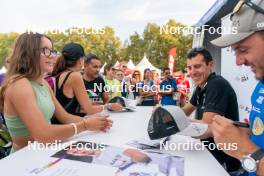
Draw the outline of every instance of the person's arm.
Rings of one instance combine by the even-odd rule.
[[[71,86],[73,90],[74,95],[78,101],[82,109],[88,114],[94,114],[100,112],[104,109],[104,107],[100,105],[93,105],[91,101],[87,95],[85,87],[81,74],[77,72],[73,72],[70,76],[69,79],[69,83]]]
[[[249,136],[248,129],[239,128],[233,125],[232,121],[222,116],[215,116],[213,120],[211,127],[212,132],[214,137],[214,141],[218,144],[224,145],[228,144],[232,144],[236,147],[235,150],[223,150],[225,153],[240,160],[245,156],[246,156],[255,152],[260,148],[254,144],[250,139]],[[264,158],[262,158],[259,163],[257,169],[257,175],[261,176],[264,175]]]
[[[200,121],[202,123],[211,124],[213,120],[213,119],[216,115],[220,115],[218,113],[212,112],[204,112],[201,120],[197,120]]]
[[[139,88],[139,93],[141,97],[146,97],[150,95],[150,93],[148,92],[146,92],[142,89],[144,88]]]
[[[196,108],[197,104],[197,100],[198,92],[196,88],[190,100],[190,101],[181,109],[185,112],[186,116],[190,116]]]
[[[224,150],[225,153],[240,160],[245,156],[253,153],[259,149],[250,139],[250,138],[247,132],[243,132],[244,129],[240,128],[237,127],[233,125],[233,121],[222,116],[215,116],[212,123],[211,128],[214,138],[215,142],[221,144],[233,144],[236,146],[235,150]],[[263,158],[262,158],[260,167],[258,168],[263,171]],[[264,174],[264,172],[260,173]]]
[[[109,99],[110,99],[109,96],[108,92],[103,92],[102,95],[102,99],[104,104],[108,103]]]
[[[142,81],[141,83],[140,81],[139,91],[139,95],[144,98],[154,96],[156,95],[156,92],[152,92],[151,90],[148,91],[144,91],[143,87],[144,89],[143,83],[145,81]],[[151,87],[149,88],[151,89]]]
[[[139,89],[139,93],[141,97],[146,98],[147,97],[151,97],[156,95],[156,92],[148,91],[150,92],[145,92],[141,89]]]
[[[187,92],[183,91],[185,90],[178,89],[179,94],[180,92],[185,98],[187,96]]]
[[[103,86],[102,93],[102,98],[103,104],[109,103],[108,102],[110,99],[109,93],[106,91],[105,92],[105,87],[106,85],[104,80],[101,76],[100,79],[101,77],[102,88]]]
[[[190,103],[187,103],[182,109],[186,115],[186,116],[190,116],[192,113],[196,108],[195,106]]]
[[[56,99],[54,96],[53,99],[55,106],[55,115],[60,122],[64,124],[77,123],[81,123],[79,122],[85,123],[82,121],[85,121],[87,127],[88,128],[84,130],[97,131],[106,131],[111,128],[113,122],[107,117],[99,116],[90,116],[86,119],[81,118],[81,117],[70,114],[65,111],[65,110]]]
[[[15,111],[14,113],[20,118],[25,125],[29,132],[31,137],[36,141],[45,143],[52,142],[56,140],[64,140],[74,135],[75,131],[72,125],[69,124],[65,125],[52,125],[48,123],[45,119],[36,102],[35,95],[32,87],[30,83],[27,79],[23,78],[18,80],[9,87],[7,92],[6,97],[12,106]],[[78,131],[78,133],[84,131],[85,127],[83,122],[78,122],[74,124],[76,124]]]
[[[163,88],[162,88],[160,92],[159,90],[159,94],[162,96],[171,95],[175,92],[175,89],[173,88],[169,88],[171,89],[167,90]],[[164,86],[164,85],[163,84],[163,86]]]
[[[187,86],[186,91],[187,89],[187,94],[191,93],[190,92],[190,84],[188,80],[186,80],[186,84]]]
[[[207,138],[212,136],[212,133],[210,129],[210,124],[212,121],[212,119],[216,113],[210,112],[204,112],[203,115],[202,120],[192,119],[190,119],[194,122],[203,123],[209,124],[209,127],[206,133],[201,136],[197,137],[194,138],[201,139]],[[197,91],[195,91],[189,103],[188,103],[181,109],[185,112],[186,116],[190,116],[196,108],[197,96]]]
[[[211,130],[210,128],[211,122],[212,124],[213,119],[216,115],[220,115],[219,114],[212,112],[204,112],[202,118],[202,120],[192,119],[193,122],[208,124],[209,127],[207,131],[202,136],[194,137],[197,139],[205,139],[211,137],[213,136],[211,135],[213,135]]]
[[[257,175],[262,176],[264,175],[264,158],[262,158],[259,163],[258,166],[257,171]]]
[[[145,95],[142,95],[143,98],[155,96],[156,94],[156,92],[144,92],[143,94]]]
[[[57,119],[63,124],[67,124],[74,123],[83,122],[84,119],[78,116],[68,113],[61,105],[56,98],[50,87],[47,85],[49,87],[52,99],[54,103],[55,107],[55,111],[54,113]],[[106,117],[96,116],[90,116],[89,118],[85,119],[86,125],[87,123],[87,128],[86,130],[96,131],[103,130],[101,131],[105,131],[110,128],[111,128],[113,121]],[[48,84],[47,82],[46,84]]]
[[[174,91],[172,90],[165,90],[167,91],[162,91],[158,93],[162,96],[171,95],[172,95]]]

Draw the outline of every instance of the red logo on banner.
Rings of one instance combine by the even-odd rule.
[[[176,55],[176,48],[172,48],[169,50],[168,61],[168,68],[170,69],[171,73],[173,73],[174,67],[174,65],[177,63],[175,61],[177,53]]]

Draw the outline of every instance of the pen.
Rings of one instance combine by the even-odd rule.
[[[164,144],[168,141],[170,140],[170,136],[166,137],[162,142]]]
[[[234,120],[233,125],[238,127],[249,128],[250,127],[248,123],[238,122],[240,121],[235,121]]]

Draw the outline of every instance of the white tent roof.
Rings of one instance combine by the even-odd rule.
[[[115,65],[114,63],[114,68],[120,67],[118,66],[120,65],[119,61],[116,61]]]
[[[146,57],[145,54],[143,58],[139,63],[140,64],[137,64],[134,70],[139,70],[143,76],[143,74],[145,69],[148,68],[151,70],[156,70],[159,75],[161,75],[161,70],[152,65]]]
[[[5,73],[7,72],[5,71],[7,71],[5,67],[3,66],[0,70],[0,74]]]
[[[135,66],[132,60],[130,58],[127,64],[127,67],[132,70],[136,69],[135,68]]]
[[[102,73],[104,72],[104,67],[108,64],[105,62],[101,68],[99,72]]]

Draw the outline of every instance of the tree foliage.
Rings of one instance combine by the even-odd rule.
[[[2,33],[4,34],[0,34],[0,66],[2,67],[4,65],[5,61],[10,54],[12,50],[13,46],[18,35],[18,33]]]
[[[167,23],[162,26],[158,26],[157,24],[153,23],[148,23],[146,26],[142,35],[136,33],[130,36],[130,41],[125,43],[124,48],[125,51],[121,54],[124,58],[128,58],[133,60],[134,62],[138,63],[145,54],[152,64],[159,68],[165,67],[167,66],[168,56],[169,49],[176,47],[177,51],[177,55],[175,67],[175,70],[177,70],[185,68],[186,62],[186,55],[189,48],[190,50],[192,43],[192,35],[186,35],[180,30],[176,31],[173,29],[182,29],[188,26],[178,23],[173,20],[169,20]]]

